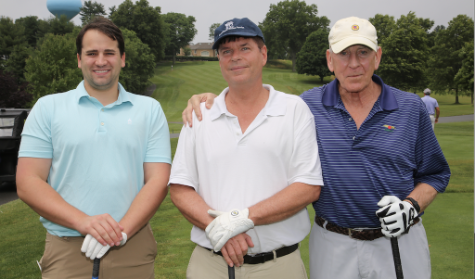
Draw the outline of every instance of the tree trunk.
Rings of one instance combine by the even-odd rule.
[[[457,84],[455,90],[456,88],[455,98],[456,96],[455,103],[455,104],[459,104],[458,88],[458,86]]]
[[[293,52],[289,53],[291,54],[292,64],[292,72],[296,72],[296,54]]]
[[[174,65],[176,60],[176,53],[174,53],[173,56],[173,60],[172,65]]]
[[[320,76],[321,83],[323,84],[324,82],[324,77],[322,76]]]

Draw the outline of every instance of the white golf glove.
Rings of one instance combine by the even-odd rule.
[[[93,260],[96,258],[100,259],[101,257],[105,255],[110,248],[109,244],[105,246],[98,242],[92,235],[88,234],[87,234],[84,240],[81,248],[81,252],[85,253],[85,256]],[[119,246],[123,246],[126,243],[127,239],[127,234],[123,232],[122,231],[122,236],[123,238]]]
[[[247,207],[246,209],[240,210],[235,209],[229,212],[224,212],[212,210],[208,210],[208,214],[216,218],[208,225],[205,231],[207,236],[210,240],[216,252],[220,251],[229,239],[241,233],[245,232],[254,227],[253,221],[248,218],[249,214],[249,210]]]
[[[385,196],[378,202],[378,206],[382,208],[375,212],[381,222],[382,232],[386,237],[397,237],[408,231],[414,220],[419,214],[416,210],[412,205],[412,204],[406,201],[402,201],[398,198],[394,196]]]

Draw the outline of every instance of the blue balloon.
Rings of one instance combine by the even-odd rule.
[[[82,6],[82,4],[81,0],[47,0],[47,7],[50,12],[58,18],[62,15],[64,15],[70,20],[74,17],[79,13]]]

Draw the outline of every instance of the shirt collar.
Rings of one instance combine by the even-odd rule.
[[[268,116],[274,116],[285,115],[287,106],[285,96],[283,93],[278,93],[271,85],[263,84],[263,87],[269,90],[269,98],[265,106],[260,114]],[[225,96],[229,91],[229,87],[223,90],[218,97],[214,100],[214,104],[210,110],[210,114],[211,120],[215,120],[224,114],[228,116],[234,116],[227,110],[225,102]]]
[[[112,106],[121,104],[127,102],[131,103],[133,105],[130,94],[126,91],[120,83],[118,84],[119,94],[118,99],[113,103],[110,105]],[[84,84],[84,80],[77,86],[76,90],[77,92],[76,94],[77,98],[77,102],[79,103],[83,97],[88,97],[90,96],[86,90]]]
[[[379,98],[381,108],[384,110],[389,111],[398,109],[398,106],[396,98],[393,93],[389,86],[385,84],[379,76],[373,74],[372,80],[381,86],[382,90],[381,94]],[[338,87],[339,81],[335,79],[327,85],[323,93],[322,98],[322,103],[326,106],[335,106],[339,103],[340,97]]]

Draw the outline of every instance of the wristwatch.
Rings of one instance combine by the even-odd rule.
[[[404,200],[409,200],[412,204],[415,209],[416,209],[417,213],[420,213],[420,207],[417,201],[410,197],[408,197]]]

